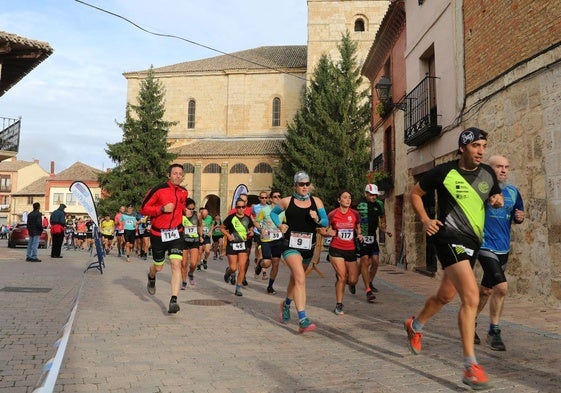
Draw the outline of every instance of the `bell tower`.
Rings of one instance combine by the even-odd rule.
[[[307,0],[308,7],[307,74],[308,79],[313,72],[322,54],[330,55],[333,60],[338,60],[338,46],[345,31],[349,31],[352,39],[358,43],[357,52],[357,58],[358,64],[362,65],[371,47],[381,22],[389,6],[389,0],[363,0],[359,1],[345,0]]]

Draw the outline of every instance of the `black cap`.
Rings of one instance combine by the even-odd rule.
[[[64,209],[67,207],[64,203],[61,203],[59,207],[59,208]]]
[[[459,147],[465,146],[478,140],[486,140],[488,133],[480,129],[474,127],[470,127],[462,132],[459,137],[458,144]]]

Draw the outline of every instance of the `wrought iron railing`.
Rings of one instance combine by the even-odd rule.
[[[403,101],[405,104],[405,127],[404,142],[409,146],[420,146],[430,139],[440,134],[442,128],[438,123],[438,119],[436,101],[436,89],[435,85],[436,77],[426,76],[409,94],[404,97]]]

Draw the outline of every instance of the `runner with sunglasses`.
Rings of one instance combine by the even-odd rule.
[[[201,241],[203,241],[203,227],[201,218],[195,210],[195,201],[188,197],[182,221],[184,229],[184,241],[183,256],[181,265],[182,279],[181,290],[185,290],[187,286],[187,277],[189,280],[189,285],[195,286],[194,275],[199,259],[199,246]]]
[[[305,309],[306,305],[306,288],[305,283],[306,277],[305,272],[312,259],[317,238],[316,234],[318,227],[325,227],[328,223],[327,215],[322,201],[317,197],[311,196],[309,191],[311,184],[309,176],[306,172],[300,171],[294,175],[294,191],[292,196],[281,199],[271,212],[271,219],[284,235],[283,240],[283,251],[282,255],[290,270],[290,277],[287,289],[286,299],[280,303],[280,323],[287,323],[290,319],[290,306],[293,299],[298,313],[299,327],[300,333],[312,331],[317,327],[307,316]],[[282,223],[280,215],[284,210],[286,223]]]

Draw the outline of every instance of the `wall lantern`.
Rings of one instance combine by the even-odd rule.
[[[391,93],[391,88],[392,84],[390,79],[386,76],[382,76],[376,85],[374,86],[377,93],[378,98],[382,104],[386,107],[391,108],[395,107],[405,112],[407,106],[406,102],[393,103]]]

